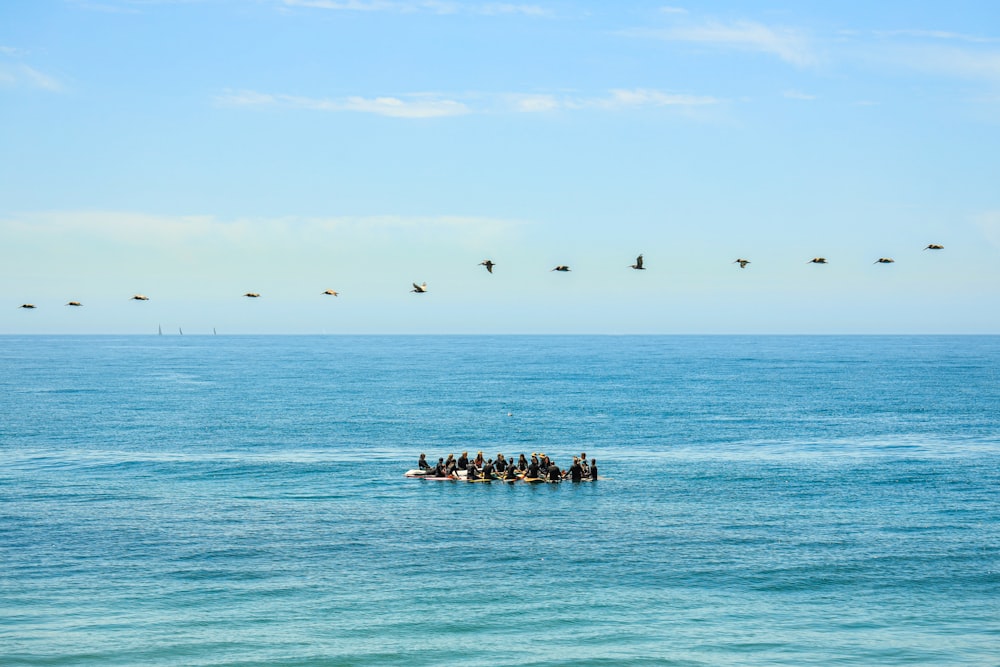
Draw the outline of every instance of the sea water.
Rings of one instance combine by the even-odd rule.
[[[1000,337],[456,337],[11,336],[0,338],[0,665],[1000,665]],[[529,484],[436,482],[402,477],[423,451],[429,458],[482,450],[487,457],[545,452],[564,468],[582,451],[597,460],[602,479],[591,483]]]

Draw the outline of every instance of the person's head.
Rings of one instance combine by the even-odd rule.
[[[425,459],[426,456],[425,453],[420,453],[419,458],[421,459]]]
[[[587,457],[586,453],[581,453],[580,455],[580,459],[585,460],[586,460]]]
[[[462,457],[466,457],[467,459],[468,453],[467,451],[463,451],[461,455]]]
[[[439,457],[438,461],[439,463],[443,463],[444,461],[445,460],[441,457]]]

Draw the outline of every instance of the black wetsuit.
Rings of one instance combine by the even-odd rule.
[[[480,478],[479,472],[477,470],[474,465],[470,465],[467,469],[467,480],[475,480]]]
[[[482,475],[483,479],[492,479],[493,468],[493,464],[488,462],[483,465],[482,471]]]
[[[583,468],[581,464],[577,462],[572,465],[569,470],[571,481],[575,482],[579,482],[582,480],[584,473]]]
[[[467,457],[463,456],[457,460],[457,466],[459,470],[466,470],[468,466],[468,461]]]
[[[598,478],[598,469],[596,464],[592,464],[590,467],[590,476],[591,480],[596,481]]]
[[[431,468],[430,464],[427,462],[425,458],[421,458],[418,462],[418,466],[420,470],[430,470]]]
[[[506,471],[506,476],[504,477],[508,480],[516,480],[518,476],[517,475],[517,469],[513,466],[509,466]]]
[[[495,468],[496,472],[501,473],[505,473],[507,466],[507,462],[503,459],[499,459],[495,464]]]
[[[443,463],[439,462],[434,468],[430,476],[439,477],[446,477],[447,475]]]
[[[561,473],[559,468],[554,464],[550,464],[547,470],[548,478],[549,481],[561,481]]]
[[[537,463],[533,462],[528,466],[527,472],[525,476],[527,478],[538,478],[539,474],[539,468]]]

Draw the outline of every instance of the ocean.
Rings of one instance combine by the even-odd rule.
[[[0,336],[0,665],[15,665],[1000,665],[1000,337],[898,336],[173,336]],[[403,478],[422,452],[429,458],[482,450],[487,455],[545,452],[564,468],[581,451],[598,460],[602,480],[576,484],[469,484]]]

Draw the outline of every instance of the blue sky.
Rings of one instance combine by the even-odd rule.
[[[0,5],[0,300],[0,333],[144,333],[181,328],[187,333],[363,333],[1000,333],[1000,10],[994,2],[512,2],[428,0],[17,0]],[[411,283],[427,281],[428,294],[410,294]],[[498,264],[491,276],[478,263],[488,257]],[[648,270],[628,269],[641,252]],[[826,266],[806,264],[814,255],[828,258]]]

